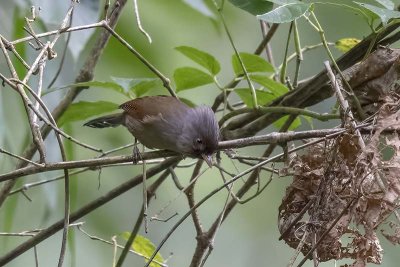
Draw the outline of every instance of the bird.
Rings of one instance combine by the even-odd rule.
[[[189,157],[203,159],[211,168],[213,163],[212,159],[212,155],[216,152],[220,135],[219,127],[214,113],[210,107],[203,105],[194,107],[190,107],[177,98],[172,96],[167,96],[160,95],[156,96],[147,96],[133,99],[124,103],[118,107],[124,111],[117,113],[96,118],[85,123],[84,126],[96,128],[116,127],[120,125],[124,125],[135,138],[135,145],[137,140],[145,146],[152,149],[164,149],[176,152]]]

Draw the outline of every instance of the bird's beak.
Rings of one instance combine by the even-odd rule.
[[[213,162],[212,155],[201,154],[201,155],[203,159],[207,164],[211,169],[213,165]]]

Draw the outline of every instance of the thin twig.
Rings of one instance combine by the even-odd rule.
[[[303,56],[300,42],[300,38],[298,28],[297,20],[294,20],[294,37],[294,41],[296,53],[296,65],[295,74],[293,80],[293,84],[294,88],[297,88],[298,87],[298,83],[300,68],[301,63],[303,60]],[[286,63],[287,61],[288,60],[286,56]]]
[[[14,45],[13,45],[9,42],[4,39],[3,40],[3,41],[8,49],[12,51],[16,58],[22,63],[25,68],[25,69],[29,70],[31,68],[28,63],[24,60],[20,54],[19,54]],[[1,36],[0,38],[2,38]]]
[[[40,162],[45,162],[45,149],[40,131],[39,132],[39,127],[33,120],[33,112],[29,109],[28,102],[30,101],[28,97],[22,87],[19,85],[15,88],[20,95],[23,101],[24,106],[27,114],[28,120],[30,127],[33,140],[39,152],[40,158]],[[3,38],[0,34],[0,46],[6,59],[6,61],[14,79],[19,79],[16,71],[13,65],[3,42]],[[47,47],[50,45],[47,43],[43,48],[22,81],[25,82],[29,79],[33,72],[36,68],[43,55],[47,52]]]
[[[266,43],[268,44],[265,46],[265,50],[267,57],[268,60],[272,66],[275,66],[274,58],[273,56],[272,49],[270,43]],[[260,20],[261,30],[262,30],[263,38],[265,38],[268,34],[271,29],[270,28],[268,23],[262,20]]]
[[[319,43],[319,44],[305,46],[300,50],[301,54],[305,54],[304,53],[315,49],[321,47],[325,46],[324,45],[323,43]],[[298,57],[298,53],[296,52],[287,57],[287,61],[290,62]],[[330,46],[335,46],[335,43],[327,42],[327,45]],[[283,65],[282,64],[277,68],[280,69],[281,69]],[[302,83],[303,83],[303,81],[299,82]]]
[[[139,231],[141,225],[144,218],[145,211],[144,210],[144,205],[143,205],[140,212],[138,217],[127,241],[118,259],[117,263],[114,267],[120,267],[122,266],[124,262],[128,252],[132,246],[133,242]],[[147,201],[146,205],[150,204],[150,200],[154,197],[155,193],[158,188],[165,180],[168,176],[170,171],[166,170],[160,176],[148,189],[148,198],[145,200]],[[172,167],[168,168],[172,170]]]
[[[117,239],[116,241],[117,236],[115,235],[111,237],[113,249],[113,265],[112,265],[113,267],[116,266],[117,249],[118,248],[117,245]]]
[[[304,245],[307,237],[308,237],[308,232],[306,231],[304,231],[302,238],[299,243],[294,254],[291,258],[288,264],[287,263],[287,267],[292,267],[294,264]]]
[[[10,152],[1,148],[0,149],[0,153],[2,153],[10,156],[21,160],[36,166],[39,167],[44,167],[44,164],[40,164],[30,160],[17,155]]]
[[[92,235],[87,232],[80,226],[78,226],[78,230],[88,237],[92,240],[99,241],[106,244],[113,246],[114,244],[112,241],[109,241],[99,237]],[[129,252],[144,258],[144,259],[148,259],[148,256],[146,256],[131,249],[129,249],[128,252]],[[165,267],[169,267],[167,265],[157,261],[153,261],[156,263],[161,266]],[[122,245],[116,244],[115,243],[116,247],[121,249],[125,248]],[[116,264],[115,266],[117,266]]]
[[[53,123],[51,122],[50,117],[52,116],[51,113],[46,106],[37,93],[25,83],[21,81],[13,79],[9,79],[5,78],[0,72],[0,78],[1,78],[9,85],[13,88],[17,88],[18,84],[22,84],[31,94],[43,109],[48,117],[50,119],[46,119],[40,112],[37,108],[36,110],[32,102],[28,99],[26,100],[28,104],[28,107],[31,108],[35,115],[36,115],[56,132],[72,142],[76,143],[76,144],[88,149],[98,152],[102,152],[102,149],[100,149],[84,143],[67,134],[58,127]],[[16,84],[12,83],[15,82]]]
[[[39,267],[38,255],[37,248],[35,245],[33,249],[34,249],[35,262],[35,266],[38,267]]]
[[[132,53],[156,75],[160,78],[163,83],[164,86],[172,96],[177,97],[176,94],[172,88],[170,84],[170,80],[163,74],[154,66],[144,57],[137,51],[124,39],[111,28],[107,23],[103,23],[103,27],[109,31],[114,37]]]
[[[171,167],[169,170],[170,171],[175,183],[176,184],[178,189],[181,188],[180,190],[174,198],[168,201],[156,214],[151,217],[151,220],[155,220],[160,217],[161,214],[174,202],[184,193],[196,182],[198,178],[202,176],[206,170],[206,169],[199,173],[193,179],[193,176],[191,180],[189,183],[186,187],[182,187],[179,183],[177,179],[176,175]],[[174,176],[174,174],[175,175],[175,179]]]
[[[311,198],[307,203],[297,215],[291,222],[288,226],[283,232],[278,239],[278,240],[282,240],[283,239],[289,234],[292,229],[303,216],[309,209],[314,202],[315,202],[316,198]]]
[[[45,64],[45,60],[43,58],[42,60],[39,64],[38,69],[39,70],[38,77],[37,95],[39,99],[42,93],[43,81],[43,76]],[[39,113],[39,110],[40,104],[38,100],[35,100],[34,107],[33,107],[36,111],[33,115],[33,122],[36,123],[38,118],[36,113]]]
[[[145,35],[151,45],[152,41],[151,36],[145,31],[141,24],[140,16],[139,14],[139,10],[137,2],[137,0],[133,0],[135,16],[136,16],[136,21],[139,29],[141,33],[143,33]]]
[[[229,200],[230,195],[233,195],[232,188],[233,190],[233,184],[232,184],[228,186],[228,193],[222,210],[218,218],[218,226],[214,228],[213,227],[213,231],[207,234],[207,242],[206,242],[208,249],[207,253],[203,259],[200,265],[200,267],[204,266],[208,258],[211,254],[213,250],[215,241],[216,235],[219,229],[222,224],[222,220],[224,216]]]
[[[148,195],[146,183],[147,178],[146,175],[146,160],[142,160],[142,167],[143,179],[142,183],[143,203],[143,213],[144,227],[145,233],[148,233],[148,208]],[[144,145],[143,147],[142,145],[142,151],[144,154],[145,149]]]
[[[62,28],[58,30],[49,31],[44,33],[38,34],[36,36],[37,38],[41,38],[58,34],[61,32],[69,32],[78,31],[95,28],[99,27],[103,27],[103,21],[102,21],[94,23],[80,26],[70,27],[68,27]],[[15,40],[10,42],[11,45],[13,45],[24,42],[34,39],[34,37],[32,36],[28,36],[23,38]]]
[[[323,241],[325,237],[333,228],[341,218],[348,210],[354,202],[355,199],[354,198],[349,201],[349,202],[331,224],[324,232],[319,238],[317,242],[315,244],[307,253],[304,257],[302,261],[296,266],[299,267],[303,266],[303,265],[312,253],[317,249],[319,244]]]
[[[12,195],[20,192],[23,193],[34,187],[36,187],[45,184],[60,180],[64,178],[64,175],[60,175],[53,178],[42,180],[35,182],[31,183],[27,183],[20,187],[10,192],[9,195]],[[82,173],[92,169],[93,168],[86,168],[79,170],[70,172],[70,176],[72,177],[74,175]]]
[[[298,108],[292,107],[277,106],[275,107],[259,107],[257,110],[249,108],[241,108],[230,112],[220,119],[219,124],[221,126],[233,117],[241,115],[247,113],[253,113],[262,115],[263,114],[274,113],[278,113],[296,115],[301,115],[306,116],[317,119],[321,121],[326,121],[334,119],[340,119],[340,116],[336,114],[320,113],[315,112],[305,109]]]
[[[71,37],[71,32],[67,32],[67,37],[60,61],[59,67],[58,67],[56,72],[53,78],[47,86],[47,88],[51,88],[58,78],[64,65],[64,64],[68,49],[68,47]],[[70,28],[72,24],[73,18],[73,13],[72,11],[71,17],[69,21],[67,28]]]
[[[264,49],[270,42],[272,38],[276,32],[278,28],[281,24],[275,23],[273,23],[270,28],[268,32],[255,50],[253,54],[260,55],[261,53]]]
[[[203,161],[199,160],[196,165],[192,173],[191,180],[190,178],[191,183],[190,184],[184,191],[185,194],[190,208],[194,207],[195,205],[194,189],[195,183],[200,175],[200,171],[203,164]],[[202,225],[198,214],[196,209],[193,209],[191,215],[192,215],[192,219],[195,227],[197,236],[201,236],[203,233]]]
[[[244,64],[240,54],[237,49],[232,36],[230,32],[228,27],[221,9],[219,8],[218,7],[215,1],[213,1],[213,2],[217,9],[222,23],[223,23],[224,28],[229,40],[232,47],[243,71],[243,73],[245,77],[251,92],[252,96],[253,107],[256,109],[258,108],[257,98],[255,89]]]
[[[287,35],[285,46],[284,58],[280,72],[279,79],[282,84],[285,84],[286,79],[287,75],[287,65],[288,61],[287,60],[289,48],[289,46],[291,38],[290,38],[293,28],[293,26],[294,22],[291,22],[290,25]]]

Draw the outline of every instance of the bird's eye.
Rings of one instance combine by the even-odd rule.
[[[202,144],[203,143],[201,139],[199,138],[197,138],[196,141],[198,144]]]

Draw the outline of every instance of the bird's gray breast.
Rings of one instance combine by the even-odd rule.
[[[130,116],[126,116],[125,121],[125,125],[128,129],[138,140],[142,144],[149,148],[164,149],[180,152],[180,151],[177,145],[177,139],[182,133],[184,126],[185,117],[176,113],[175,116],[163,116],[161,113],[156,116],[146,116],[141,120],[135,119]]]

